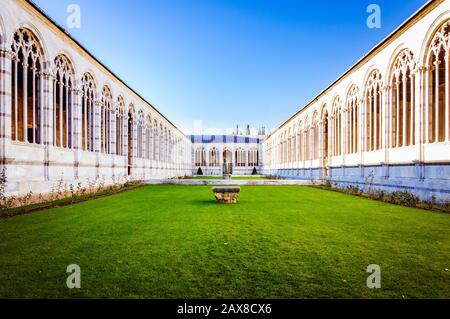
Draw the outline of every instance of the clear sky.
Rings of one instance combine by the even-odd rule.
[[[34,2],[59,24],[66,28],[67,6],[74,3],[81,7],[81,28],[67,30],[70,34],[134,89],[150,102],[163,114],[187,134],[193,132],[195,120],[203,120],[203,128],[223,129],[248,124],[256,128],[263,125],[270,129],[277,127],[316,96],[346,70],[424,4],[425,0],[233,0],[34,0]],[[368,17],[367,6],[374,3],[381,7],[382,29],[368,29],[366,22]]]

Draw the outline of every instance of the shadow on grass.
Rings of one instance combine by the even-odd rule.
[[[206,206],[215,206],[220,205],[213,199],[197,199],[193,200],[191,200],[188,202],[195,205]]]

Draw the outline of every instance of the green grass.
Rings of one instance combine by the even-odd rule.
[[[450,298],[450,260],[450,215],[391,205],[309,187],[282,186],[242,187],[239,205],[216,205],[210,186],[162,186],[145,187],[113,196],[0,221],[0,297],[40,297],[205,298]],[[366,269],[369,264],[380,264],[382,271],[382,289],[372,291],[366,287]],[[82,290],[69,290],[66,286],[66,266],[77,263],[81,268]]]
[[[235,180],[266,180],[269,178],[262,176],[233,176],[232,179]]]

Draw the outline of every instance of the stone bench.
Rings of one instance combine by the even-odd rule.
[[[235,204],[237,203],[237,199],[240,192],[240,187],[232,186],[224,186],[222,187],[213,187],[213,192],[218,203],[229,204]]]

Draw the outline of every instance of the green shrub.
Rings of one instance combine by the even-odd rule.
[[[390,202],[398,205],[402,205],[412,207],[416,207],[420,202],[420,201],[419,197],[407,191],[396,191],[385,197]]]
[[[356,195],[358,195],[362,193],[362,192],[358,186],[350,185],[348,185],[345,189],[344,191],[349,194]]]

